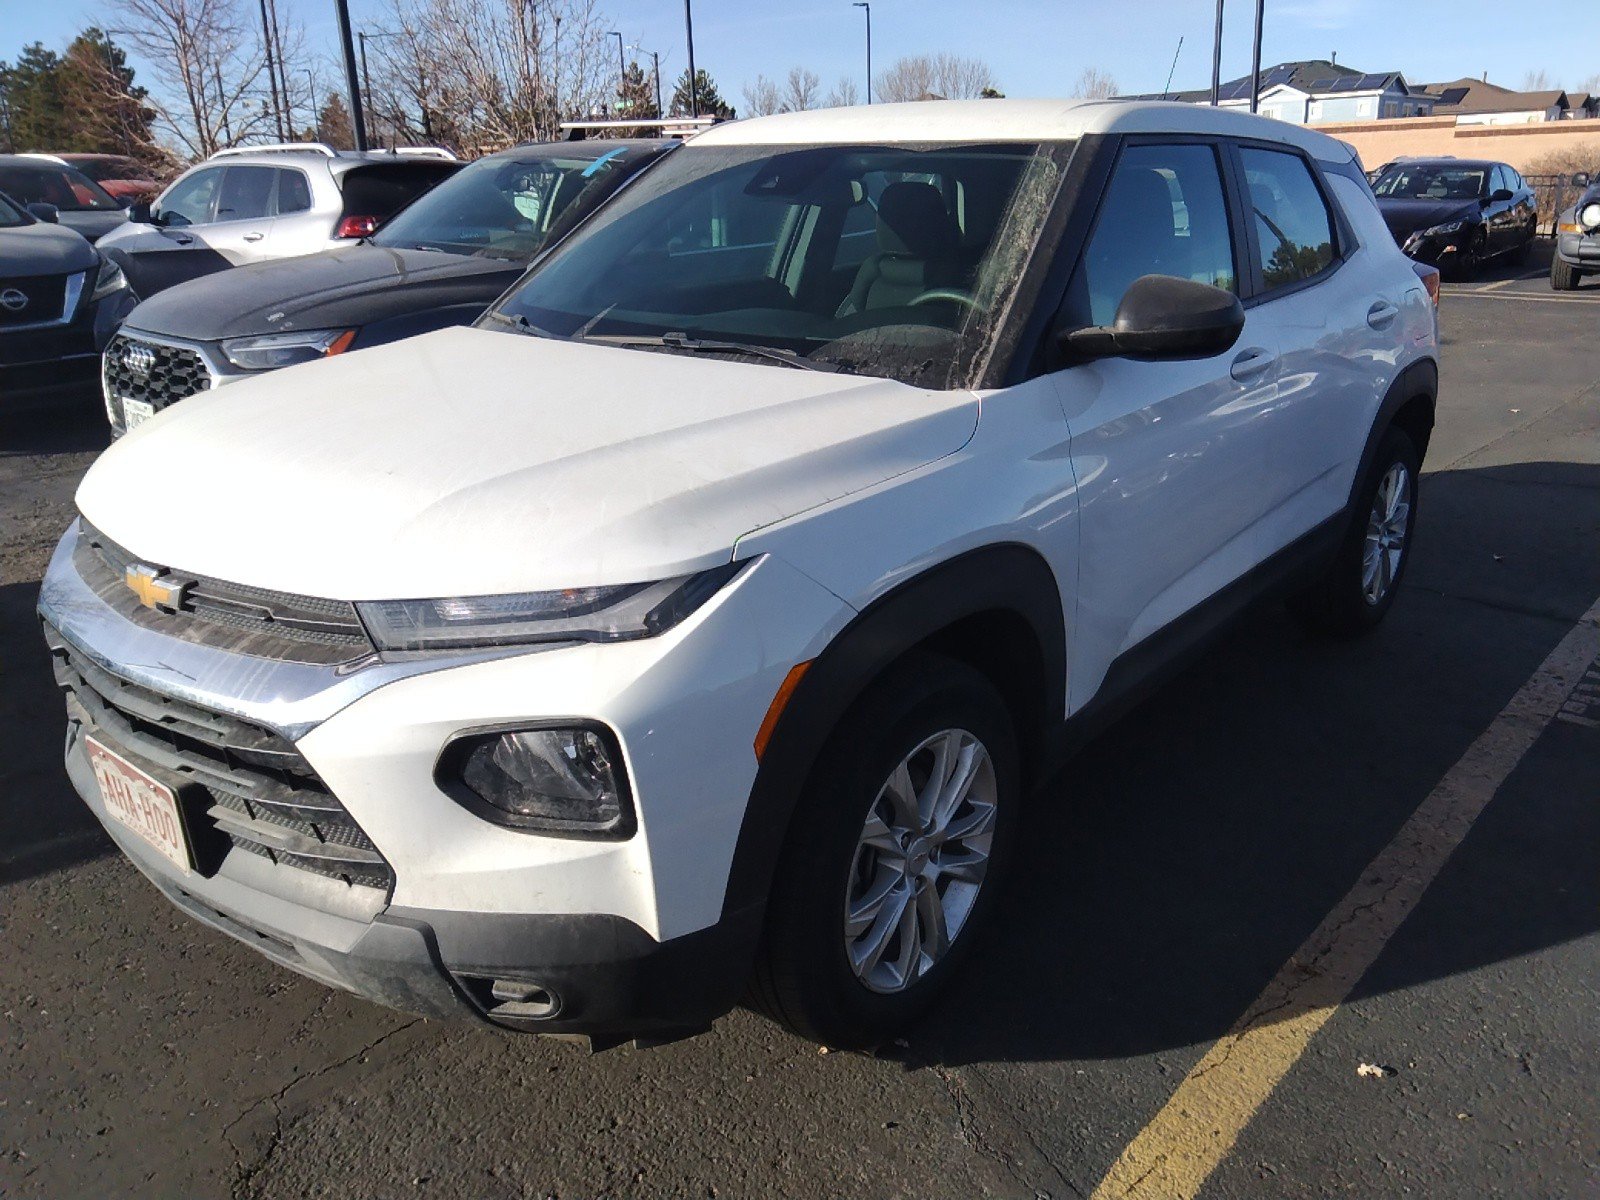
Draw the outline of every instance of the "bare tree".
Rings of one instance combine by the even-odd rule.
[[[995,87],[995,81],[989,66],[981,60],[942,53],[934,56],[922,55],[900,58],[874,81],[876,96],[886,102],[938,99],[963,99],[980,97],[986,89]]]
[[[841,107],[854,106],[860,102],[860,93],[856,83],[851,77],[843,77],[829,93],[826,102],[826,107]]]
[[[818,106],[820,91],[820,79],[814,71],[798,66],[789,69],[783,93],[783,106],[785,111],[804,111]]]
[[[264,63],[258,22],[252,26],[240,0],[119,0],[115,15],[121,24],[114,31],[149,68],[157,83],[149,101],[157,113],[156,124],[190,158],[204,157],[265,131],[271,119],[265,96]]]
[[[744,86],[742,92],[744,98],[746,116],[765,116],[782,111],[782,98],[778,86],[764,75],[758,74],[753,82]]]
[[[1528,70],[1524,75],[1521,90],[1526,91],[1543,91],[1556,89],[1559,85],[1553,83],[1547,69]]]
[[[1118,87],[1114,78],[1107,72],[1098,67],[1087,67],[1080,73],[1071,93],[1073,98],[1094,99],[1108,99],[1118,94]]]

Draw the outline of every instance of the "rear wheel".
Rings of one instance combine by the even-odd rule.
[[[1419,462],[1415,445],[1403,431],[1391,427],[1383,436],[1357,496],[1353,520],[1332,566],[1321,580],[1291,601],[1291,609],[1309,628],[1339,636],[1352,636],[1375,628],[1393,604],[1407,566],[1416,517]]]
[[[919,654],[896,666],[851,708],[819,758],[801,799],[769,902],[767,928],[752,988],[757,1004],[801,1035],[831,1047],[866,1048],[884,1041],[931,1006],[971,948],[994,903],[1008,863],[1020,794],[1017,754],[1011,722],[1002,699],[984,676],[961,663]]]
[[[1581,273],[1575,266],[1565,261],[1558,254],[1552,259],[1551,272],[1551,285],[1554,290],[1575,290],[1579,285]]]

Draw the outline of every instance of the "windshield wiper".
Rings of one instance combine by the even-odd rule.
[[[791,351],[773,347],[727,341],[692,338],[681,332],[669,332],[661,335],[588,335],[583,340],[620,347],[656,347],[693,352],[740,354],[764,359],[801,369],[830,373],[840,371],[840,367],[832,363],[813,360]]]
[[[484,317],[511,328],[523,335],[560,340],[571,340],[560,335],[534,325],[523,314],[509,314],[495,310],[485,312]]]

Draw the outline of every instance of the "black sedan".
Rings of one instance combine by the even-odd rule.
[[[1372,186],[1388,228],[1407,255],[1461,279],[1475,276],[1488,261],[1502,257],[1518,263],[1526,259],[1538,226],[1537,204],[1533,191],[1513,168],[1504,163],[1450,158],[1401,160],[1382,169]]]
[[[608,197],[679,144],[669,138],[550,143],[520,147],[478,160],[408,205],[371,236],[349,247],[239,267],[179,284],[140,303],[105,352],[103,382],[114,436],[188,395],[259,373],[472,321],[519,276],[535,256],[564,236]]]

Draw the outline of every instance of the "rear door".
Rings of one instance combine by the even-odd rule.
[[[1074,708],[1097,688],[1110,662],[1259,563],[1266,548],[1257,529],[1275,503],[1263,476],[1276,441],[1277,343],[1271,317],[1251,309],[1241,338],[1228,352],[1208,358],[1155,362],[1116,357],[1070,367],[1053,375],[1071,437],[1071,457],[1079,495],[1080,543],[1056,570],[1079,578],[1078,630],[1072,684]],[[1162,273],[1241,292],[1245,261],[1243,216],[1223,174],[1227,146],[1213,139],[1136,140],[1123,146],[1098,209],[1095,226],[1072,278],[1060,325],[1067,328],[1110,324],[1129,285],[1142,276]]]

